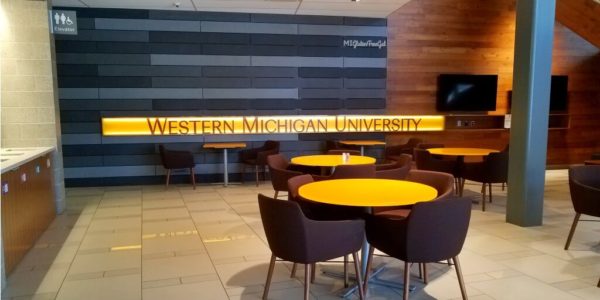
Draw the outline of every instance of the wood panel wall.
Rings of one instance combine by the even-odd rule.
[[[556,13],[556,20],[572,30],[596,46],[600,48],[600,3],[596,2],[593,0],[557,0],[556,4],[557,8]]]
[[[388,17],[388,90],[387,107],[389,113],[406,114],[439,114],[435,108],[437,75],[446,73],[499,74],[497,110],[489,114],[505,114],[508,109],[508,91],[512,89],[515,22],[515,0],[413,0]],[[580,163],[594,152],[600,152],[600,50],[565,27],[556,23],[553,62],[553,74],[569,75],[569,113],[571,117],[570,128],[566,130],[549,130],[548,164],[557,165]],[[450,146],[469,146],[502,148],[509,140],[508,130],[450,130],[445,132],[387,135],[387,141],[392,144],[399,143],[411,136],[418,136],[430,142],[440,142]]]

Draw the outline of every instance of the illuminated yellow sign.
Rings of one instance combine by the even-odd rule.
[[[440,131],[444,129],[444,116],[400,116],[378,115],[365,115],[361,116],[349,115],[314,116],[292,116],[249,116],[227,117],[119,117],[102,119],[102,128],[104,136],[180,135],[246,134],[316,133],[382,132]]]

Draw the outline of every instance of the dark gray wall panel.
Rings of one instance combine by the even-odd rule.
[[[210,110],[230,110],[243,109],[247,109],[249,100],[245,99],[205,99],[205,109]]]
[[[271,34],[252,34],[250,37],[250,43],[253,45],[285,45],[294,46],[298,44],[298,38],[299,36],[295,34],[291,35],[277,34],[279,35]]]
[[[214,78],[202,78],[202,87],[209,88],[248,88],[252,87],[251,78],[240,77],[230,78],[216,77]]]
[[[346,108],[353,109],[384,109],[386,105],[386,100],[385,98],[382,98],[378,99],[345,99],[344,101],[344,105]]]
[[[151,59],[152,65],[179,65],[188,66],[192,65],[203,66],[250,66],[250,56],[238,56],[216,55],[180,55],[158,54],[152,54]]]
[[[61,121],[66,123],[71,122],[100,122],[100,111],[73,111],[61,110],[60,115]]]
[[[64,174],[66,179],[73,178],[91,178],[114,177],[142,176],[151,176],[155,175],[155,166],[110,166],[108,167],[91,167],[69,168],[64,168]]]
[[[97,42],[87,41],[79,41],[59,40],[55,40],[55,49],[56,53],[66,53],[64,52],[73,53],[97,53]]]
[[[103,157],[103,166],[125,166],[146,165],[160,165],[161,163],[160,156],[156,154],[152,155],[107,155]]]
[[[188,44],[166,43],[151,43],[149,49],[149,53],[158,54],[203,54],[204,46],[199,44]],[[145,46],[148,47],[148,45]]]
[[[386,87],[386,80],[385,78],[379,79],[366,79],[362,78],[360,79],[344,78],[344,87],[347,88],[376,88],[385,89]]]
[[[202,32],[237,33],[255,33],[278,34],[294,34],[298,33],[298,25],[294,24],[268,23],[259,23],[237,22],[222,22],[204,21],[200,23]]]
[[[304,47],[299,47],[298,51],[298,55],[302,56],[323,57],[339,57],[343,55],[344,53],[343,49],[338,47],[320,47],[302,46]]]
[[[103,164],[103,156],[80,156],[76,157],[64,157],[63,160],[63,164],[65,168],[78,167],[93,167],[102,166]]]
[[[251,76],[256,77],[286,77],[293,78],[297,77],[298,72],[298,68],[294,67],[251,67]]]
[[[371,26],[381,26],[386,27],[387,25],[387,19],[383,18],[371,18],[351,17],[344,17],[344,24],[347,25]]]
[[[344,38],[340,36],[334,36],[312,35],[298,35],[298,45],[305,46],[331,47],[342,47]]]
[[[93,18],[86,18],[78,17],[77,20],[77,24],[78,30],[81,29],[95,29],[95,19]]]
[[[199,66],[137,66],[115,65],[101,65],[97,67],[99,76],[177,76],[175,77],[184,76],[190,76],[197,77],[202,76],[202,68]]]
[[[349,36],[376,36],[387,37],[387,28],[380,26],[356,26],[334,25],[310,25],[302,24],[298,26],[298,34],[317,35],[326,35]]]
[[[206,44],[202,46],[203,50],[202,54],[211,55],[245,55],[250,53],[251,45],[236,45],[214,44]]]
[[[101,149],[104,155],[135,155],[154,154],[158,154],[158,148],[156,144],[152,143],[137,143],[135,144],[112,144],[102,145]]]
[[[343,57],[343,66],[347,68],[386,68],[387,64],[387,58],[361,58]]]
[[[239,22],[250,21],[250,14],[238,13],[212,12],[179,11],[171,10],[149,10],[149,19],[163,19],[186,20],[196,20],[219,21],[230,21]]]
[[[151,77],[151,83],[152,87],[159,88],[187,88],[202,87],[202,78],[198,77]]]
[[[97,65],[108,64],[141,65],[150,65],[150,55],[144,54],[89,54],[57,53],[57,61],[61,64],[93,64]]]
[[[92,111],[115,110],[123,110],[127,111],[136,110],[152,110],[152,100],[146,99],[131,99],[125,101],[121,100],[103,99],[101,100],[60,100],[60,106],[62,111]]]
[[[157,110],[175,111],[179,110],[184,111],[197,110],[201,110],[205,108],[204,100],[191,100],[169,99],[156,99],[152,101],[152,111],[153,109],[155,114]]]
[[[255,99],[249,102],[250,109],[267,110],[290,110],[298,108],[298,99]]]
[[[108,53],[141,54],[147,54],[151,53],[151,47],[148,46],[148,43],[134,42],[123,42],[119,43],[109,42],[96,42],[96,48],[95,52],[100,53]],[[66,52],[71,52],[69,51],[63,51]]]
[[[99,92],[97,88],[60,88],[59,91],[59,98],[62,99],[98,99],[99,97]]]
[[[204,33],[182,32],[149,32],[149,41],[157,43],[188,43],[211,44],[249,44],[250,36],[249,34],[228,33]]]
[[[155,20],[133,19],[117,19],[95,18],[95,29],[122,30],[156,31],[166,31],[189,32],[200,32],[200,21],[186,21],[164,20]]]
[[[203,90],[203,94],[204,98],[209,99],[242,99],[271,98],[298,98],[298,90],[294,88],[289,89],[281,88],[266,88],[262,89],[258,88],[240,89],[225,89],[211,88],[207,88]]]
[[[271,45],[253,45],[250,51],[252,55],[261,56],[295,56],[299,54],[297,47],[293,46]]]
[[[125,88],[102,88],[98,90],[100,99],[146,99],[150,98],[159,99],[201,99],[203,92],[201,88]]]
[[[101,131],[101,127],[99,122],[97,123],[62,123],[61,126],[61,133],[64,134],[68,134],[89,133],[100,133]]]
[[[252,86],[256,88],[294,88],[298,86],[297,80],[294,78],[266,78],[263,77],[259,78],[252,78]]]
[[[91,41],[103,41],[126,42],[149,42],[149,36],[148,32],[142,31],[109,30],[78,30],[78,35],[55,35],[55,40],[68,40]]]
[[[335,25],[339,25],[343,24],[343,17],[323,16],[316,16],[294,15],[268,14],[252,14],[252,21],[259,23],[281,23],[304,24],[312,24]]]
[[[343,91],[343,98],[385,98],[386,96],[386,90],[384,89],[346,89],[344,90]]]
[[[299,94],[300,98],[305,99],[307,98],[312,99],[319,99],[324,98],[333,99],[337,99],[341,98],[341,93],[339,89],[306,89],[302,88],[304,89],[299,89]]]
[[[299,108],[307,110],[312,110],[319,109],[317,110],[327,109],[336,110],[342,108],[342,99],[303,99],[299,101]]]
[[[303,78],[299,79],[299,86],[303,88],[342,88],[343,86],[343,82],[341,78]]]
[[[137,88],[152,87],[152,83],[151,78],[147,77],[129,77],[121,76],[119,77],[99,77],[97,80],[97,87],[102,88],[106,87],[109,88],[119,87],[128,88]]]
[[[95,134],[63,134],[61,138],[62,138],[62,144],[64,145],[68,145],[91,144],[100,144],[101,142],[101,135],[102,134],[99,133]]]
[[[343,72],[341,68],[324,68],[321,67],[317,68],[300,68],[298,69],[298,73],[299,77],[306,78],[337,78],[342,77],[342,72]]]
[[[149,10],[127,9],[106,9],[102,8],[90,9],[75,7],[69,7],[68,9],[77,11],[78,18],[126,18],[147,19],[149,16]]]
[[[385,68],[344,68],[343,71],[343,77],[350,78],[386,78],[387,74],[387,69]]]
[[[69,157],[74,156],[72,157],[83,156],[99,156],[103,155],[102,149],[103,145],[97,146],[99,145],[63,145],[62,148],[63,157]]]

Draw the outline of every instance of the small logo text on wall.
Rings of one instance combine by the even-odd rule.
[[[56,34],[73,35],[77,35],[77,22],[76,11],[58,10],[50,10],[49,13],[50,23],[50,27],[51,33]]]
[[[382,48],[387,47],[387,40],[352,40],[348,39],[343,41],[343,46],[346,47],[351,47],[355,49],[358,48],[377,48],[381,49]]]

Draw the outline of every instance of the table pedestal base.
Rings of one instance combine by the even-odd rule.
[[[369,284],[373,284],[387,287],[400,290],[405,289],[402,283],[377,278],[378,274],[385,270],[385,265],[381,264],[373,269],[370,273],[368,280]],[[342,298],[346,298],[350,296],[355,293],[358,288],[356,281],[356,276],[352,275],[349,275],[349,279],[355,281],[355,283],[346,288],[342,289],[335,294]],[[322,274],[329,277],[344,279],[344,274],[336,271],[323,270]],[[410,292],[414,291],[416,287],[410,284],[409,291]],[[367,293],[367,291],[364,292]]]

